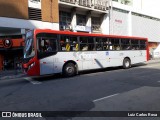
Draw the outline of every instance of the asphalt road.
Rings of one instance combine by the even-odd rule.
[[[28,77],[12,80],[0,80],[0,111],[160,111],[160,63],[154,63],[156,64],[141,65],[137,65],[131,68],[125,70],[121,68],[108,68],[104,70],[86,71],[74,77],[68,78],[64,78],[59,75],[52,76],[48,77],[44,77],[39,79],[33,79]],[[81,118],[77,117],[73,117],[55,118],[58,119],[62,119],[66,120],[70,119],[77,120],[89,120],[106,119],[101,116],[94,118],[93,119],[91,114],[90,116]],[[151,117],[145,118],[145,119],[141,117],[137,119],[148,120],[159,120],[160,118],[155,117]],[[107,120],[122,120],[120,119],[128,120],[128,118],[117,118],[108,117],[107,116]],[[34,118],[34,120],[51,120],[54,118]]]

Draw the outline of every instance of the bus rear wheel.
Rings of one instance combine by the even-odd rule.
[[[129,58],[125,58],[123,61],[123,68],[126,69],[130,68],[131,66],[131,62]]]
[[[76,73],[76,68],[74,64],[72,63],[68,63],[64,66],[63,71],[63,75],[66,77],[70,77],[75,75]]]

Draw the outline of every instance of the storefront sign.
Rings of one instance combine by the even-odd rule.
[[[41,9],[41,0],[28,0],[28,3],[29,7],[34,8]]]
[[[13,44],[11,39],[4,39],[3,42],[3,47],[6,48],[11,48]]]
[[[122,20],[115,19],[115,22],[118,23],[122,24]]]
[[[87,32],[91,32],[91,27],[87,26],[82,26],[78,25],[74,27],[74,31],[80,31]]]

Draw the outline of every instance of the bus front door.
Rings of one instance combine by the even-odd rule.
[[[44,58],[40,60],[40,75],[53,74],[54,68],[53,59],[50,57],[46,57],[48,58]]]

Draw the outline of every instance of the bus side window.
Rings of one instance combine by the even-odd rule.
[[[77,36],[71,36],[70,39],[70,51],[78,51],[79,46],[78,45],[78,41]]]
[[[97,51],[101,51],[102,49],[102,38],[97,37],[96,40],[96,49]]]
[[[132,50],[139,50],[139,40],[136,40],[132,39],[131,42]]]
[[[146,48],[146,41],[144,40],[140,40],[140,48],[141,50],[145,50]]]
[[[110,39],[109,38],[108,44],[109,48],[107,49],[111,50],[114,50],[113,41]]]
[[[88,51],[93,51],[95,49],[94,38],[95,37],[88,37]]]
[[[121,44],[122,50],[132,50],[131,41],[130,39],[121,39]]]
[[[109,38],[103,38],[103,50],[110,50],[110,47],[109,42],[111,45],[110,40]]]
[[[80,37],[80,50],[85,51],[89,50],[88,49],[88,38],[86,37]]]

